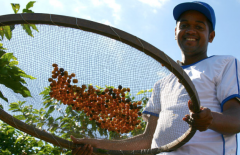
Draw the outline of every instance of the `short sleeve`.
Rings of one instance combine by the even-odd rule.
[[[217,98],[221,104],[222,109],[223,107],[223,105],[229,100],[233,98],[240,98],[239,91],[240,85],[239,87],[240,69],[240,64],[239,60],[235,59],[236,58],[231,57],[230,61],[229,59],[228,61],[224,67],[223,70],[219,76],[217,84]]]
[[[152,94],[146,106],[143,111],[143,114],[148,114],[159,117],[160,109],[161,111],[160,100],[160,82],[156,82],[158,83],[155,83],[152,93]]]

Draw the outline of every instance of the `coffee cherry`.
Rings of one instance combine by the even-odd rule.
[[[73,79],[73,83],[78,83],[78,80],[77,79]]]
[[[52,64],[53,67],[57,67],[58,65],[54,63],[55,64]]]
[[[122,87],[120,84],[118,87],[121,91]]]
[[[128,98],[127,97],[126,102],[130,102],[131,100],[132,99]]]
[[[137,104],[140,105],[142,104],[142,101],[138,101]]]
[[[64,71],[64,75],[67,76],[68,76],[68,72],[66,71]]]

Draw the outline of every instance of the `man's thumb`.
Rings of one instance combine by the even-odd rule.
[[[188,101],[188,106],[190,111],[193,112],[193,104],[191,100]]]
[[[77,137],[76,139],[75,137],[71,135],[70,137],[73,142],[73,143],[77,143],[78,139],[77,141]]]

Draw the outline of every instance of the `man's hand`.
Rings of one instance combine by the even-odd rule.
[[[192,108],[193,110],[193,105],[191,101],[190,99],[188,102],[188,106],[191,112],[192,112],[191,117],[189,116],[191,115],[184,115],[186,116],[182,119],[188,123],[194,128],[202,132],[203,131],[207,130],[213,122],[213,116],[211,110],[205,107],[201,107],[199,113],[193,113]]]
[[[76,149],[72,150],[72,154],[75,155],[91,155],[93,151],[93,149],[91,145],[89,144],[87,144],[82,147],[74,148]],[[74,144],[83,144],[83,142],[81,142],[81,139],[78,139],[73,136],[71,136],[71,140],[72,140]]]

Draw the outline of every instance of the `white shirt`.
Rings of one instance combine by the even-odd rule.
[[[240,98],[239,90],[240,62],[235,58],[231,56],[212,56],[190,65],[181,66],[188,75],[194,84],[200,99],[201,106],[208,107],[211,111],[222,112],[223,105],[229,100],[233,98]],[[180,134],[188,129],[187,123],[182,123],[182,119],[184,115],[189,113],[189,111],[186,107],[187,102],[190,98],[187,94],[185,89],[178,81],[172,73],[169,76],[158,81],[154,86],[153,92],[151,97],[145,108],[143,113],[159,116],[158,122],[152,142],[152,148],[157,148],[171,141],[175,138],[171,136],[175,134]],[[201,133],[198,130],[190,141],[175,151],[171,152],[161,153],[161,155],[227,155],[235,155],[237,151],[237,136],[236,134],[228,136],[223,135],[212,130],[209,129]],[[177,132],[179,131],[170,130],[173,128],[180,128],[184,131]]]

